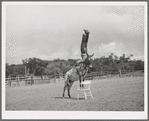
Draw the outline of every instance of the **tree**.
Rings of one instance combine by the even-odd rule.
[[[144,62],[140,60],[138,60],[134,62],[134,70],[144,70]]]
[[[45,67],[43,67],[39,66],[36,70],[34,74],[36,75],[40,75],[41,76],[45,74]]]
[[[25,65],[28,69],[29,67],[30,72],[29,73],[31,74],[35,74],[36,70],[37,69],[41,67],[40,65],[42,60],[35,58],[31,58],[23,60],[22,59],[23,65]]]
[[[7,62],[6,64],[6,79],[9,75],[10,74],[12,73],[12,68]]]
[[[17,75],[24,74],[25,72],[25,66],[27,71],[29,68],[29,73],[32,74],[39,75],[37,76],[45,75],[60,74],[64,74],[73,67],[77,59],[72,59],[64,60],[56,59],[52,61],[43,60],[36,58],[28,58],[30,59],[26,59],[22,60],[23,64],[21,64],[15,65],[16,64],[8,65],[10,64],[6,63],[6,76],[7,78],[10,74]],[[96,58],[93,60],[91,60],[93,66],[92,71],[97,72],[97,71],[100,72],[101,70],[114,71],[118,71],[119,69],[126,70],[143,70],[144,68],[144,61],[139,60],[135,60],[135,61],[130,59],[133,55],[131,54],[130,56],[126,57],[124,53],[120,58],[112,53],[107,57]]]

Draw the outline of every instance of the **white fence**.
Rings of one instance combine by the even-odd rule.
[[[52,75],[36,76],[32,76],[18,77],[14,77],[6,78],[6,86],[16,86],[25,85],[40,84],[53,83],[64,82],[65,80],[65,74],[54,74],[56,75]],[[104,71],[88,73],[87,74],[85,78],[85,79],[89,80],[98,79],[108,78],[117,77],[135,77],[144,76],[144,70],[136,71],[130,70],[128,71],[120,70],[116,72],[108,71]]]
[[[35,82],[34,81],[33,76],[27,76],[23,77],[12,77],[6,78],[5,85],[7,86],[11,86],[9,87],[14,86],[20,86],[20,84],[31,85]]]

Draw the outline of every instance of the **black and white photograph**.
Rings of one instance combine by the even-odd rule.
[[[82,2],[26,2],[9,1],[5,2],[2,2],[2,119],[148,119],[148,99],[147,66],[147,2]]]

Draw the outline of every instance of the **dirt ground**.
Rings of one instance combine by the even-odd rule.
[[[23,86],[17,87],[7,87],[6,90],[6,110],[20,110],[49,111],[144,111],[144,78],[142,77],[129,77],[125,78],[110,78],[104,79],[92,80],[91,90],[93,95],[93,99],[91,99],[83,100],[85,99],[77,100],[77,90],[78,82],[74,83],[71,89],[71,94],[72,98],[68,98],[67,94],[67,90],[65,94],[65,99],[62,99],[62,94],[64,83],[65,82],[54,83],[44,84]]]

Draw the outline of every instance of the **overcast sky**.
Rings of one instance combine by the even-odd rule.
[[[46,60],[51,60],[59,58],[62,59],[68,59],[70,58],[77,59],[81,58],[80,53],[80,46],[82,38],[82,34],[84,33],[83,29],[87,29],[90,33],[88,44],[88,53],[90,54],[95,53],[95,59],[104,56],[108,56],[112,53],[120,57],[123,54],[130,55],[128,54],[133,54],[135,58],[143,59],[144,55],[144,7],[140,5],[136,6],[131,6],[113,5],[109,6],[99,5],[40,5],[8,5],[6,8],[6,49],[7,47],[6,56],[6,62],[10,64],[15,64],[22,63],[22,59],[35,57]]]

